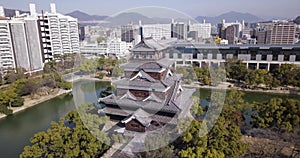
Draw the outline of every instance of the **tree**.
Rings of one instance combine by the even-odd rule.
[[[7,107],[11,106],[14,107],[18,107],[23,105],[24,99],[19,96],[16,92],[16,90],[12,87],[10,87],[3,91],[0,91],[0,106],[4,106]]]
[[[100,43],[104,42],[106,40],[105,37],[100,36],[97,38],[97,42]]]
[[[80,64],[78,70],[79,68],[79,71],[90,73],[96,72],[98,67],[97,62],[95,59],[87,59],[85,60]]]
[[[285,131],[294,131],[299,129],[300,125],[300,101],[292,99],[288,99],[284,100],[280,98],[274,98],[269,101],[264,103],[255,103],[254,106],[255,110],[257,110],[257,114],[253,116],[254,120],[254,123],[253,121],[255,127],[268,128],[274,128]]]
[[[7,84],[13,83],[14,82],[20,79],[26,78],[28,76],[24,73],[27,71],[23,68],[18,68],[14,69],[11,69],[7,71],[5,76],[4,78]]]
[[[221,114],[225,119],[233,123],[238,126],[243,125],[244,121],[243,120],[242,114],[245,109],[243,108],[247,106],[246,105],[243,98],[244,93],[236,90],[235,89],[231,89],[227,95],[224,103],[223,110]]]
[[[210,85],[211,81],[211,78],[210,73],[208,68],[204,68],[194,67],[194,70],[196,74],[198,81],[199,81],[206,85]]]
[[[255,87],[260,85],[262,84],[267,86],[271,86],[272,78],[271,74],[266,70],[262,69],[257,69],[255,70],[250,70],[248,74],[246,76],[246,80],[245,78],[246,83],[250,85]]]
[[[241,142],[242,135],[238,126],[227,121],[226,121],[224,117],[220,117],[208,135],[202,136],[201,131],[205,130],[200,128],[203,122],[199,121],[193,120],[191,125],[189,127],[183,134],[181,138],[184,146],[177,154],[181,157],[187,157],[191,158],[198,157],[208,157],[212,158],[219,157],[217,158],[230,157],[236,157],[236,158],[241,156],[246,152],[247,146],[246,144]]]
[[[228,78],[234,79],[240,81],[238,82],[243,81],[245,81],[245,77],[248,72],[248,70],[246,66],[246,64],[244,64],[241,60],[233,59],[228,59],[225,64],[227,75]]]
[[[112,71],[112,76],[115,77],[121,77],[124,73],[124,69],[119,66],[115,66],[113,70]]]
[[[293,64],[282,64],[281,66],[276,69],[275,70],[273,73],[274,78],[276,78],[279,82],[280,80],[280,85],[285,85],[285,86],[289,85],[296,86],[300,85],[299,83],[300,75],[300,68],[297,66]]]
[[[102,141],[98,139],[93,135],[90,132],[84,125],[79,116],[79,113],[75,111],[71,111],[64,119],[62,118],[57,122],[51,122],[51,128],[44,132],[40,132],[34,135],[30,140],[32,146],[26,146],[20,156],[21,158],[24,157],[100,157],[109,147],[109,139],[104,133]]]

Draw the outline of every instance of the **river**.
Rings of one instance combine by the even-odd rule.
[[[64,95],[39,104],[31,108],[15,114],[6,118],[0,120],[0,148],[1,158],[10,158],[17,157],[22,151],[25,146],[30,144],[29,140],[34,134],[38,132],[43,131],[50,127],[51,121],[58,121],[59,117],[64,117],[67,113],[74,109],[76,109],[74,103],[73,96],[69,94],[70,95]],[[95,102],[95,98],[108,86],[111,84],[107,82],[99,82],[95,83],[95,85],[93,81],[81,81],[74,85],[73,90],[80,91],[80,89],[83,93],[81,97],[86,101],[91,102]],[[298,99],[300,96],[281,94],[273,94],[259,93],[245,92],[244,99],[248,102],[258,101],[256,102],[266,101],[271,98],[275,97],[286,98],[291,98]],[[202,100],[209,98],[211,91],[208,89],[198,89],[198,91]],[[95,89],[97,90],[95,94]]]

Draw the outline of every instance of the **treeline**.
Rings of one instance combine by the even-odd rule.
[[[24,101],[23,96],[32,95],[36,94],[36,93],[40,92],[39,94],[43,93],[45,95],[49,94],[49,91],[54,88],[71,89],[72,84],[63,80],[60,74],[56,71],[55,67],[51,66],[54,63],[50,62],[50,63],[45,64],[44,71],[39,73],[33,74],[30,76],[25,70],[20,68],[16,69],[12,69],[6,70],[2,77],[1,84],[2,82],[2,87],[0,93],[0,112],[7,115],[12,114],[12,110],[7,107],[19,107],[23,105]]]
[[[275,69],[273,72],[268,72],[267,70],[263,69],[257,69],[255,70],[247,69],[246,65],[240,60],[231,59],[226,62],[226,68],[227,78],[236,80],[240,82],[242,81],[246,83],[250,86],[252,87],[256,87],[260,85],[264,85],[268,88],[274,88],[280,86],[290,86],[299,87],[300,85],[300,69],[297,65],[291,64],[283,64]]]
[[[209,85],[218,84],[218,82],[214,82],[215,79],[218,79],[220,81],[225,81],[226,79],[233,80],[243,85],[247,88],[255,88],[259,87],[264,88],[275,88],[281,86],[287,86],[300,87],[300,67],[296,65],[292,64],[283,64],[275,69],[274,71],[270,72],[264,69],[257,69],[253,70],[247,68],[245,63],[240,60],[234,59],[230,59],[226,61],[224,68],[221,67],[217,68],[212,68],[204,67],[200,68],[195,66],[191,70],[187,68],[179,68],[178,72],[183,74],[184,79],[194,79],[200,82],[205,85]],[[225,74],[225,76],[221,75]],[[220,75],[222,76],[215,76]]]
[[[124,61],[112,58],[106,58],[103,56],[102,56],[98,59],[84,59],[80,64],[77,69],[81,72],[89,74],[94,73],[97,75],[95,76],[101,79],[106,76],[109,77],[118,77],[122,75],[123,75],[124,71],[120,66],[121,63],[126,62]]]

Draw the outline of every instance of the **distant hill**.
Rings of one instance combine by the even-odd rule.
[[[140,23],[139,22],[140,19],[145,25],[146,23],[149,24],[156,23],[156,20],[153,19],[143,15],[139,13],[132,12],[128,12],[126,13],[122,13],[117,15],[113,17],[110,17],[106,20],[111,24],[109,25],[114,25],[114,26],[118,25],[122,25],[130,23],[136,24]]]
[[[65,14],[78,19],[78,21],[100,21],[105,20],[108,16],[91,15],[88,14],[77,10],[67,14]]]
[[[11,17],[15,16],[15,11],[18,9],[10,9],[4,8],[5,16],[7,17]],[[21,13],[19,14],[27,13],[31,13],[28,11],[17,10]]]
[[[231,11],[220,15],[219,16],[211,17],[200,16],[196,17],[196,20],[200,22],[202,22],[204,18],[206,21],[207,22],[211,22],[209,23],[215,24],[220,23],[222,19],[225,19],[226,22],[235,22],[236,20],[240,21],[244,20],[246,22],[256,22],[265,20],[261,18],[252,14],[248,13],[243,13]]]
[[[138,21],[141,20],[143,24],[164,23],[169,23],[171,22],[171,18],[165,18],[155,17],[151,18],[136,12],[128,12],[119,14],[113,17],[106,16],[90,15],[81,11],[75,11],[67,14],[65,14],[71,16],[78,19],[80,23],[80,21],[104,21],[108,22],[102,25],[106,25],[113,26],[124,25],[130,23],[138,24]],[[214,24],[220,23],[222,19],[225,19],[227,23],[228,22],[235,22],[236,20],[241,21],[241,20],[245,20],[245,22],[254,22],[263,21],[264,19],[249,13],[243,13],[231,11],[232,12],[225,13],[218,16],[212,17],[198,16],[196,19],[197,21],[202,22],[204,18],[207,22]],[[187,22],[189,20],[187,19],[175,19],[175,20],[183,22]]]
[[[293,21],[297,24],[300,25],[300,16],[299,16]]]

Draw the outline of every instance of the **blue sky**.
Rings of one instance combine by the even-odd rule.
[[[178,10],[187,14],[193,17],[200,15],[209,16],[215,16],[229,11],[248,12],[253,14],[264,18],[275,17],[279,17],[294,18],[300,15],[300,0],[0,0],[0,5],[1,5],[7,8],[12,8],[16,9],[29,10],[28,3],[36,3],[37,11],[44,10],[50,10],[49,3],[54,2],[57,6],[57,10],[62,13],[67,13],[76,10],[80,10],[90,14],[105,15],[111,15],[122,11],[130,8],[146,6],[157,6],[170,8]]]

